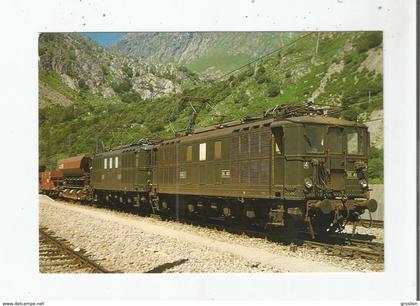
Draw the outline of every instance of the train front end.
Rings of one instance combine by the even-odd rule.
[[[373,213],[377,208],[377,203],[374,199],[370,199],[367,170],[369,143],[369,134],[366,126],[355,122],[324,116],[303,116],[294,118],[289,118],[282,122],[274,123],[272,128],[276,139],[276,148],[280,145],[282,149],[277,150],[280,154],[276,167],[280,167],[277,173],[283,173],[284,177],[283,194],[285,199],[292,203],[300,202],[300,211],[303,221],[312,235],[338,231],[342,230],[349,221],[356,225],[361,215],[367,210]]]

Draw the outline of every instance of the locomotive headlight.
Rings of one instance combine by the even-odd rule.
[[[368,186],[368,184],[366,180],[364,179],[363,179],[359,181],[360,185],[363,189],[366,189]]]
[[[304,184],[307,189],[311,189],[313,186],[313,182],[311,178],[308,177],[304,179]]]

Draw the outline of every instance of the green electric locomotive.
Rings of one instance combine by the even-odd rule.
[[[261,227],[295,234],[299,231],[307,231],[313,236],[341,230],[346,222],[357,222],[366,209],[373,213],[377,208],[376,200],[370,199],[367,172],[367,165],[369,145],[369,134],[365,125],[355,122],[327,116],[324,111],[309,106],[287,106],[274,108],[259,118],[251,118],[217,125],[197,130],[193,133],[152,144],[137,144],[100,154],[94,158],[91,183],[93,191],[97,199],[135,205],[144,211],[176,218],[216,218],[232,225]],[[125,154],[131,154],[132,162],[121,162],[121,169],[116,170],[115,157],[122,161]],[[115,158],[110,169],[109,158]]]

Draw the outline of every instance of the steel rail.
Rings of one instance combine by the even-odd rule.
[[[61,251],[68,255],[70,258],[74,259],[81,264],[81,265],[91,269],[93,273],[110,273],[110,271],[99,265],[80,253],[73,250],[64,243],[59,240],[46,232],[45,228],[39,228],[39,232],[40,238],[45,238],[49,242],[55,246]]]
[[[313,240],[309,236],[302,233],[293,243],[299,247],[315,247],[322,248],[338,256],[342,257],[365,258],[378,260],[380,262],[384,260],[384,247],[383,243],[374,242],[370,241],[375,237],[371,235],[364,235],[358,234],[354,235],[343,233],[335,233],[326,238]],[[202,218],[196,219],[180,218],[176,219],[175,217],[152,214],[149,217],[163,221],[168,220],[216,230],[221,231],[225,231],[230,233],[239,235],[244,234],[250,237],[266,239],[275,242],[285,242],[284,237],[276,233],[272,233],[266,230],[245,228],[240,226],[235,226],[227,225],[221,221],[218,225],[216,218]],[[113,210],[126,212],[126,210],[111,208],[102,206],[101,208],[108,210]]]
[[[363,239],[349,238],[349,235],[337,233],[330,237],[329,240],[315,240],[305,237],[307,235],[300,236],[300,238],[295,240],[297,246],[323,248],[334,255],[342,257],[363,258],[376,260],[380,262],[384,261],[384,244],[382,243],[370,241],[363,237]],[[204,223],[197,220],[184,219],[180,219],[176,221],[186,224],[224,231],[235,234],[245,234],[250,237],[266,239],[276,242],[281,242],[282,237],[281,236],[260,230],[253,230],[228,226],[224,225],[207,222]],[[372,239],[370,236],[366,238]],[[360,235],[356,236],[359,238]]]

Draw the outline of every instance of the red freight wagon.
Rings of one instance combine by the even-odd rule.
[[[62,172],[64,176],[63,179],[63,184],[61,188],[60,197],[79,201],[80,200],[86,200],[90,198],[89,185],[89,176],[92,158],[82,155],[63,159],[58,161],[57,166],[58,170]]]
[[[58,170],[62,172],[63,172],[64,176],[67,177],[78,177],[86,175],[90,171],[91,159],[91,158],[83,155],[81,156],[72,157],[65,159],[59,160],[57,164]]]
[[[62,183],[63,175],[63,173],[59,171],[53,171],[51,172],[40,172],[39,175],[40,182],[39,187],[39,192],[50,196],[54,196],[58,195],[59,191],[58,189]]]

